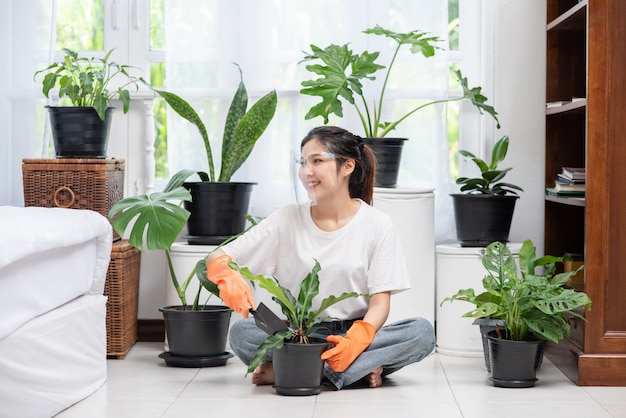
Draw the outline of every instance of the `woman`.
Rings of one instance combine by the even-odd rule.
[[[323,354],[325,378],[337,389],[363,380],[371,387],[381,386],[383,376],[422,359],[433,351],[435,343],[432,325],[424,318],[411,318],[383,326],[389,313],[391,294],[411,288],[398,235],[390,218],[372,206],[376,161],[374,154],[361,138],[339,127],[324,126],[312,129],[301,143],[301,156],[297,158],[300,180],[308,192],[311,201],[301,205],[290,205],[277,210],[245,234],[211,255],[207,260],[209,279],[218,285],[224,303],[247,318],[249,307],[256,306],[249,287],[241,276],[227,267],[225,263],[232,260],[256,273],[277,277],[281,284],[297,295],[300,282],[310,271],[316,259],[321,265],[319,294],[313,305],[329,295],[352,291],[372,296],[344,300],[326,310],[323,315],[338,319],[320,331],[334,347]],[[244,363],[249,364],[257,348],[267,336],[251,318],[236,322],[230,330],[230,347]],[[257,385],[274,383],[272,364],[269,358],[266,363],[256,369],[251,381]]]

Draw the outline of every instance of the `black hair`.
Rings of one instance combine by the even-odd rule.
[[[349,159],[354,159],[355,163],[355,168],[349,179],[349,193],[352,198],[359,198],[371,205],[373,200],[373,191],[375,183],[375,176],[377,164],[375,155],[371,148],[365,144],[362,138],[342,128],[334,126],[321,126],[312,129],[304,138],[301,142],[301,148],[308,142],[313,139],[317,139],[324,148],[329,152],[334,153],[336,157],[338,172],[342,163]]]

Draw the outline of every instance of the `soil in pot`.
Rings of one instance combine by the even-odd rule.
[[[163,314],[169,351],[159,356],[165,360],[166,364],[179,367],[203,367],[223,365],[233,355],[225,351],[230,320],[232,309],[219,305],[208,305],[199,310],[183,310],[181,306],[167,306],[159,309]]]
[[[305,344],[285,343],[282,349],[273,349],[273,364],[275,380],[274,387],[278,395],[295,396],[306,396],[319,394],[321,390],[321,383],[323,368],[323,362],[320,357],[327,348],[329,344],[322,340],[311,339],[312,344]]]

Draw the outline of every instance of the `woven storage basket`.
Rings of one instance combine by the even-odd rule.
[[[113,244],[105,285],[104,295],[108,297],[106,317],[107,343],[107,356],[122,359],[137,340],[137,323],[140,265],[140,251],[130,245],[127,240],[119,240]]]
[[[124,179],[125,161],[121,159],[24,159],[22,167],[24,196],[24,206],[56,207],[93,210],[108,218],[108,211],[116,202],[122,199],[124,191]],[[113,230],[113,241],[120,239],[119,235]]]

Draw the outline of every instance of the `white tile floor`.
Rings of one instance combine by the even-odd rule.
[[[163,343],[136,343],[123,360],[108,360],[108,379],[104,386],[93,395],[59,414],[57,418],[88,417],[137,418],[201,416],[206,417],[294,418],[373,417],[512,417],[561,417],[576,418],[626,417],[626,387],[577,387],[546,358],[538,373],[538,382],[534,388],[520,389],[495,388],[490,383],[482,358],[450,356],[436,353],[419,363],[407,367],[388,377],[381,389],[346,389],[336,392],[323,390],[318,396],[294,397],[278,396],[271,386],[255,387],[245,377],[245,366],[235,357],[231,358],[226,366],[197,369],[166,367],[158,355],[163,350]]]

